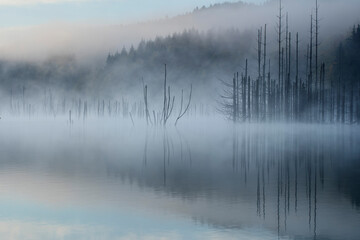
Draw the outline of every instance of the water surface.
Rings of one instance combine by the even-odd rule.
[[[360,239],[360,128],[352,126],[269,124],[265,125],[259,124],[233,126],[225,121],[200,119],[183,123],[177,128],[147,127],[135,120],[135,127],[129,122],[122,123],[117,119],[99,119],[76,122],[71,126],[63,119],[2,120],[0,127],[0,239],[355,239]]]

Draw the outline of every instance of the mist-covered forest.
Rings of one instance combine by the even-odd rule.
[[[335,122],[352,123],[360,122],[359,60],[356,56],[359,52],[359,25],[355,23],[346,27],[345,31],[333,30],[346,33],[342,36],[322,32],[319,8],[317,1],[309,11],[307,32],[291,32],[291,17],[282,3],[278,6],[277,13],[273,18],[272,29],[266,24],[240,31],[237,27],[202,30],[193,28],[147,40],[141,40],[138,45],[124,46],[116,52],[110,52],[102,63],[94,65],[78,63],[74,56],[60,56],[49,58],[42,62],[24,62],[2,61],[0,70],[3,102],[3,108],[18,114],[22,111],[34,112],[50,108],[54,114],[67,114],[69,108],[77,108],[72,111],[84,112],[85,103],[98,114],[105,111],[105,104],[111,113],[113,106],[120,111],[120,101],[126,112],[130,108],[142,116],[147,115],[143,98],[144,83],[151,104],[161,105],[160,98],[167,96],[162,96],[164,77],[164,65],[168,66],[166,76],[173,87],[173,96],[177,95],[177,104],[176,108],[180,108],[180,89],[189,89],[193,85],[192,105],[206,106],[206,112],[219,113],[236,122],[269,121]],[[226,3],[194,10],[190,15],[208,11],[230,11],[232,4]],[[237,3],[233,7],[247,8],[252,5]],[[266,4],[256,8],[267,8]],[[324,39],[323,35],[331,39]]]

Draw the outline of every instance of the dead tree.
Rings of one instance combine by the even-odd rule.
[[[235,73],[231,84],[224,81],[220,79],[221,82],[224,87],[223,92],[224,92],[220,97],[222,98],[222,102],[220,102],[221,107],[220,112],[222,112],[228,119],[233,121],[235,123],[237,120],[237,108],[238,110],[237,103],[237,99],[236,101],[237,94],[236,89],[237,91],[236,80],[236,75]]]
[[[259,89],[261,85],[260,82],[262,81],[261,70],[261,66],[262,42],[262,29],[261,27],[258,31],[258,76],[257,80],[255,84],[255,102],[254,100],[255,108],[255,117],[258,121],[259,117],[259,103],[261,100],[259,101],[260,97],[259,96],[260,89]]]
[[[298,59],[299,47],[298,49],[299,44],[298,33],[296,35],[296,70],[295,83],[294,104],[294,111],[295,115],[294,116],[295,120],[298,120],[299,112],[299,81],[298,83],[299,78],[298,73],[299,75],[299,57]]]
[[[245,122],[247,116],[246,113],[247,115],[246,106],[246,97],[247,83],[248,67],[248,61],[246,58],[245,71],[245,76],[243,78],[242,98],[242,102],[243,112],[242,111],[243,117],[243,121]]]
[[[237,88],[236,83],[236,78],[234,73],[233,84],[233,94],[232,99],[233,97],[232,101],[233,99],[233,121],[236,122],[237,118],[237,102],[236,98],[237,94],[236,92]]]
[[[336,102],[337,110],[337,122],[340,122],[341,118],[341,93],[342,71],[342,44],[340,44],[339,51],[339,64],[338,62],[339,70],[338,68],[339,74],[337,84],[337,104]]]
[[[280,109],[280,118],[284,117],[283,116],[284,110],[284,92],[285,85],[284,80],[284,71],[285,73],[284,66],[284,49],[282,46],[281,53],[281,76],[280,93],[280,103],[279,101]]]
[[[309,67],[308,86],[308,105],[310,108],[309,115],[310,113],[309,120],[312,121],[312,106],[313,102],[312,97],[312,78],[313,74],[312,69],[313,63],[312,65],[313,49],[313,18],[311,14],[310,29],[310,43],[309,62]]]
[[[273,93],[270,74],[271,65],[270,64],[270,58],[269,61],[268,67],[267,84],[267,104],[268,114],[267,118],[270,120],[272,119],[273,113],[273,97]]]
[[[167,98],[166,94],[167,86],[166,87],[167,81],[167,71],[166,64],[164,65],[165,67],[165,71],[164,86],[163,88],[164,92],[163,110],[163,122],[164,126],[166,123],[166,119],[167,115],[166,111],[167,107]]]
[[[170,117],[174,106],[175,97],[174,95],[171,99],[171,89],[169,85],[167,88],[167,72],[166,63],[165,65],[165,69],[164,88],[164,92],[163,117],[162,122],[164,126],[165,126],[169,118]]]
[[[287,59],[286,68],[286,74],[285,93],[285,116],[286,120],[289,120],[290,116],[290,91],[291,87],[290,80],[290,60],[291,52],[290,48],[291,44],[290,42],[291,40],[291,33],[288,33],[287,42],[287,48],[289,48],[290,49],[286,50],[286,54],[289,55],[285,58]]]
[[[283,19],[282,12],[283,8],[282,7],[282,0],[279,1],[279,6],[278,25],[278,30],[277,28],[278,37],[277,42],[278,40],[278,80],[277,84],[279,89],[277,96],[278,94],[277,100],[278,98],[277,105],[277,111],[280,117],[281,114],[282,108],[281,106],[282,104],[283,84],[282,82],[282,78],[283,60],[282,62],[283,57],[282,38],[282,17]]]
[[[325,86],[324,88],[325,80],[325,64],[324,62],[321,66],[320,77],[320,92],[321,110],[321,121],[324,122],[325,120]]]
[[[341,96],[342,100],[341,115],[341,121],[344,125],[345,121],[345,85],[346,84],[342,83],[342,92]]]
[[[237,71],[236,76],[236,115],[237,119],[240,119],[240,97],[239,93],[240,89],[239,74]]]
[[[316,96],[316,103],[317,105],[319,101],[318,90],[319,85],[318,70],[318,50],[319,42],[318,44],[319,26],[318,9],[319,9],[318,2],[318,0],[316,0],[315,17],[315,74],[316,80],[315,89],[316,93],[315,98]]]
[[[280,0],[279,12],[278,19],[278,53],[278,84],[280,84],[281,74],[281,61],[282,39],[282,1]]]
[[[286,25],[285,30],[286,28],[285,37],[285,71],[286,79],[288,74],[288,70],[289,64],[288,65],[289,58],[289,38],[288,21],[288,13],[286,13]]]
[[[175,127],[177,124],[179,119],[183,117],[185,115],[189,108],[191,102],[192,94],[192,85],[191,83],[190,90],[189,99],[187,104],[183,112],[183,91],[182,89],[181,98],[181,104],[179,114],[175,122]]]
[[[264,30],[264,40],[263,65],[263,73],[262,77],[263,81],[262,92],[262,96],[263,102],[262,100],[263,112],[263,120],[266,120],[266,114],[267,110],[266,103],[266,73],[265,75],[266,67],[266,53],[267,41],[266,34],[267,30],[267,26],[265,23]]]
[[[144,88],[144,97],[145,111],[145,115],[147,124],[148,126],[150,121],[151,122],[150,114],[148,108],[148,96],[147,85],[145,85]]]
[[[168,88],[168,99],[166,101],[167,104],[165,108],[165,117],[163,123],[165,126],[172,113],[174,105],[175,100],[175,96],[174,95],[171,99],[171,89],[169,85]]]
[[[251,119],[251,100],[250,102],[251,96],[251,80],[249,75],[248,78],[248,84],[247,82],[248,88],[248,101],[247,99],[248,107],[248,120],[250,123]]]
[[[334,82],[335,81],[331,80],[330,85],[330,98],[329,96],[330,104],[330,123],[334,123],[335,106],[335,92],[334,94],[335,87]]]
[[[350,85],[349,107],[349,120],[350,124],[353,124],[353,120],[354,106],[354,80],[351,80]]]

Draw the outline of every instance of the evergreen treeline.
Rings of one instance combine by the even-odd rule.
[[[251,38],[251,34],[246,33],[242,33],[235,29],[231,29],[226,31],[209,31],[205,33],[192,29],[165,37],[158,37],[154,40],[147,41],[142,40],[136,49],[132,45],[128,51],[124,47],[120,53],[109,54],[107,60],[107,65],[123,65],[127,66],[135,64],[137,65],[146,63],[146,67],[151,67],[158,66],[158,63],[166,63],[173,66],[179,66],[188,70],[193,69],[216,66],[224,68],[224,70],[231,69],[240,64],[243,56],[248,53]]]
[[[253,34],[249,32],[240,32],[234,29],[223,31],[216,31],[200,32],[196,30],[189,30],[166,37],[158,37],[154,40],[145,41],[141,41],[137,47],[132,47],[128,50],[124,48],[120,52],[108,55],[106,68],[104,72],[106,81],[109,86],[116,86],[120,82],[127,87],[132,86],[133,81],[137,83],[135,87],[138,88],[138,80],[144,78],[147,83],[151,83],[153,89],[161,89],[163,64],[169,65],[169,79],[176,84],[187,86],[191,83],[206,91],[209,87],[203,88],[202,85],[211,83],[215,79],[234,71],[241,65],[244,58],[252,49]]]

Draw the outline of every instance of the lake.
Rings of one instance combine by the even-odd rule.
[[[185,120],[176,128],[170,125],[166,127],[147,127],[142,121],[135,119],[134,123],[113,118],[78,120],[71,125],[63,118],[2,119],[0,126],[0,239],[330,239],[360,239],[360,128],[356,126],[301,124],[246,124],[234,126],[225,120],[213,118],[209,119],[202,118]]]

